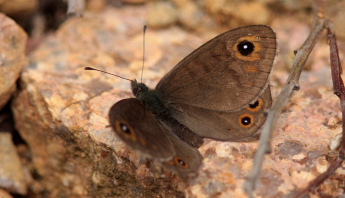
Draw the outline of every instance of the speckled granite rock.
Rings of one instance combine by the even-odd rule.
[[[36,190],[45,190],[51,197],[78,196],[87,195],[93,197],[105,196],[110,197],[124,196],[143,197],[227,197],[247,197],[242,187],[252,166],[252,159],[257,147],[257,143],[242,143],[222,142],[207,140],[199,149],[204,158],[203,164],[197,176],[186,181],[181,180],[158,166],[141,159],[137,154],[129,150],[115,135],[109,126],[107,115],[110,107],[119,100],[131,96],[130,82],[101,73],[82,70],[86,66],[91,66],[129,78],[140,78],[142,59],[142,29],[147,12],[139,6],[119,9],[109,9],[96,16],[86,13],[84,18],[69,20],[34,53],[30,57],[30,64],[24,71],[21,84],[22,89],[13,104],[18,129],[32,150],[33,162],[41,179]],[[333,137],[340,133],[340,111],[337,97],[333,95],[327,62],[328,53],[326,49],[317,68],[302,76],[301,89],[293,98],[289,106],[280,117],[272,144],[274,152],[266,157],[261,178],[256,193],[256,197],[289,197],[307,185],[309,181],[324,171],[329,163],[327,156],[330,152],[328,147]],[[214,32],[196,36],[177,28],[173,27],[165,30],[148,30],[146,40],[147,45],[144,75],[144,83],[153,88],[161,77],[179,61],[199,46],[214,36]],[[345,177],[343,169],[339,169],[336,175],[320,187],[323,195],[338,195],[343,192],[339,186]],[[273,91],[275,96],[287,75],[278,68],[273,74]],[[327,49],[323,45],[318,48]]]
[[[0,39],[0,50],[1,54],[0,61],[0,109],[2,109],[9,100],[16,88],[16,82],[19,77],[22,70],[26,63],[25,48],[27,40],[27,36],[23,29],[17,25],[14,21],[3,14],[0,13],[0,32],[1,30]]]

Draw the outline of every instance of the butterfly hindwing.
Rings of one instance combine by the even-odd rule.
[[[156,118],[154,114],[145,108],[140,102],[140,101],[134,98],[130,98],[119,101],[110,108],[109,115],[110,123],[116,134],[128,145],[132,148],[142,153],[148,157],[157,159],[161,161],[171,160],[175,154],[174,148],[169,138],[163,130],[166,130]]]
[[[176,119],[195,133],[200,136],[218,140],[237,141],[246,141],[258,139],[256,134],[266,118],[264,111],[271,107],[272,101],[269,87],[267,87],[264,93],[253,104],[245,106],[245,107],[237,111],[231,112],[220,112],[212,111],[186,105],[187,106],[180,106],[180,104],[175,104],[172,113],[173,117]]]

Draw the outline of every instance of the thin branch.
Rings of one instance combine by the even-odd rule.
[[[341,77],[342,72],[342,68],[340,62],[336,40],[333,25],[329,20],[326,24],[327,30],[327,35],[329,43],[330,49],[330,55],[331,69],[332,77],[334,92],[339,98],[342,111],[342,130],[343,132],[342,137],[342,141],[341,146],[338,157],[333,161],[325,172],[321,174],[317,177],[311,182],[309,184],[304,190],[299,193],[296,197],[301,197],[307,193],[312,191],[333,174],[342,164],[345,158],[345,134],[344,136],[345,128],[345,90],[343,81]]]
[[[264,125],[259,144],[257,151],[254,157],[253,167],[252,171],[249,175],[244,187],[246,192],[248,193],[249,197],[254,197],[255,186],[258,180],[260,175],[265,154],[269,153],[271,151],[271,147],[270,142],[274,128],[281,112],[286,105],[289,100],[291,96],[295,91],[299,90],[299,79],[303,68],[306,62],[309,55],[321,34],[324,28],[326,19],[322,18],[325,16],[324,11],[324,1],[319,1],[315,0],[314,3],[314,12],[315,20],[312,31],[307,39],[297,52],[293,66],[290,74],[285,86],[280,93],[277,99],[273,105],[271,109],[269,109],[266,121]]]

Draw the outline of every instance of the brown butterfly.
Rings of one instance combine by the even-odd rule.
[[[264,111],[270,107],[272,102],[268,80],[276,52],[276,35],[269,26],[259,25],[254,25],[231,30],[216,37],[203,45],[186,57],[164,76],[154,89],[149,89],[144,83],[131,82],[132,90],[135,97],[122,100],[113,105],[109,112],[110,123],[117,135],[130,147],[139,151],[147,157],[160,161],[166,167],[182,176],[196,173],[202,162],[202,157],[197,149],[203,142],[203,138],[227,141],[250,141],[258,138],[258,130],[266,119]]]

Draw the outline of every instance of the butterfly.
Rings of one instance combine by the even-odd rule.
[[[195,174],[202,163],[202,157],[197,149],[203,142],[203,138],[225,141],[249,141],[257,139],[259,135],[258,130],[266,119],[264,111],[271,107],[272,101],[269,83],[269,77],[276,52],[276,36],[274,32],[269,26],[261,25],[254,25],[234,29],[219,35],[198,48],[180,62],[160,80],[155,89],[148,88],[145,84],[132,80],[131,84],[132,92],[135,97],[124,99],[114,104],[109,111],[109,121],[115,133],[131,148],[139,152],[146,157],[159,161],[165,167],[181,176]]]

